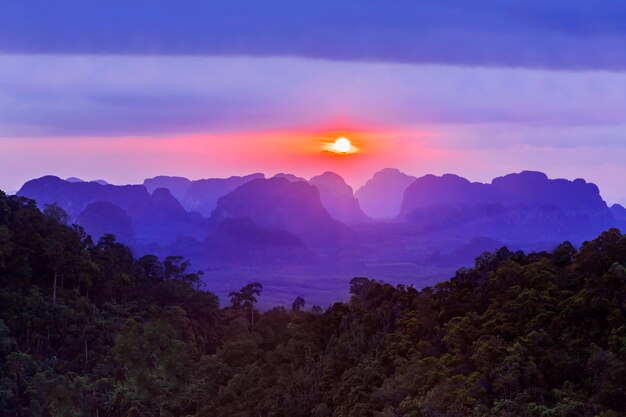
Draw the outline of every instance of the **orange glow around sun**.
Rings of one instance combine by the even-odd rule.
[[[17,138],[0,140],[0,147],[17,162],[31,158],[39,168],[38,176],[52,172],[60,176],[70,176],[78,172],[87,172],[94,178],[108,175],[107,179],[121,184],[161,174],[185,176],[192,179],[229,176],[261,171],[269,176],[279,172],[288,172],[307,178],[325,171],[334,171],[356,185],[370,178],[374,171],[387,167],[395,167],[414,173],[417,166],[423,171],[437,169],[445,160],[446,164],[456,161],[460,164],[468,164],[466,156],[437,146],[434,139],[439,133],[428,130],[405,129],[363,125],[360,129],[346,127],[306,128],[282,130],[206,133],[152,137],[116,137],[103,140],[98,137],[49,138],[37,142],[37,154],[33,153],[33,142]],[[50,165],[54,154],[65,155],[68,162],[61,167]],[[110,168],[113,160],[126,167],[112,174]],[[0,154],[0,166],[4,160]],[[22,166],[16,163],[16,170]]]

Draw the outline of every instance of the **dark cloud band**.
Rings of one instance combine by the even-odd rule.
[[[626,3],[620,0],[576,1],[555,0],[540,2],[531,1],[463,0],[394,1],[332,0],[274,0],[270,1],[230,0],[213,1],[115,0],[104,2],[77,0],[24,0],[5,2],[0,18],[0,53],[123,54],[293,56],[329,59],[541,68],[580,70],[589,69],[625,70],[626,63]]]

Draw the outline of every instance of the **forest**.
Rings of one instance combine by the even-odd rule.
[[[566,241],[551,252],[523,253],[503,249],[479,256],[473,268],[461,269],[450,280],[419,290],[410,286],[393,286],[370,278],[356,277],[350,283],[351,300],[325,308],[307,305],[305,293],[289,306],[260,311],[255,304],[264,287],[251,275],[250,284],[231,294],[229,305],[221,305],[215,295],[202,289],[202,276],[182,257],[133,256],[132,251],[109,234],[95,241],[78,226],[67,225],[67,215],[53,204],[40,211],[33,200],[0,193],[0,416],[198,417],[336,417],[589,416],[614,417],[626,415],[626,235],[613,228],[577,248]]]

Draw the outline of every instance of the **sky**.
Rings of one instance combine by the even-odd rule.
[[[15,191],[26,180],[48,174],[107,180],[114,183],[136,183],[154,175],[181,175],[193,178],[239,175],[259,171],[269,173],[288,172],[307,177],[329,170],[340,173],[356,188],[383,167],[396,167],[412,175],[456,173],[475,181],[488,181],[497,176],[526,169],[545,171],[550,177],[584,178],[597,184],[608,203],[626,203],[626,3],[622,1],[479,1],[441,0],[384,2],[371,0],[297,1],[150,1],[25,0],[6,3],[0,16],[0,189]],[[336,155],[323,151],[325,144],[341,136],[349,137],[360,151],[349,155]]]

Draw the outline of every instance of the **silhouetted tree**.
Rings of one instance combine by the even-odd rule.
[[[56,203],[46,204],[43,211],[44,215],[53,221],[66,225],[69,220],[69,216],[67,212]]]
[[[292,312],[296,312],[295,313],[302,311],[301,310],[305,305],[305,301],[303,297],[299,296],[293,301],[292,306]]]
[[[229,295],[233,308],[240,310],[249,310],[251,326],[252,330],[254,327],[254,305],[257,301],[257,297],[262,293],[263,287],[261,283],[257,282],[253,282],[244,286],[237,292],[231,292]]]

